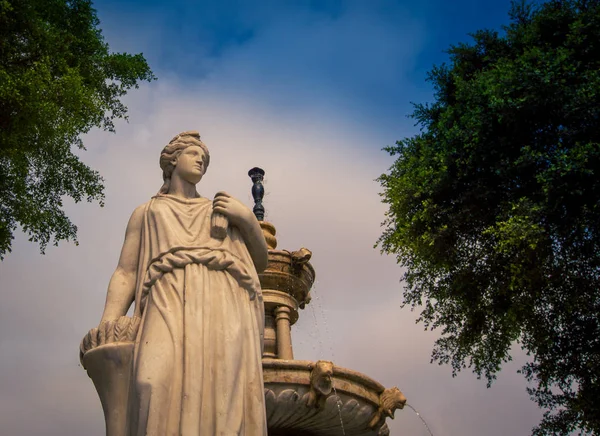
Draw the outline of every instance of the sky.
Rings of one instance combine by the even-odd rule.
[[[527,357],[515,346],[514,361],[505,365],[491,389],[467,370],[453,379],[450,367],[430,363],[431,348],[438,335],[415,323],[418,313],[402,307],[402,271],[392,256],[382,255],[375,247],[386,209],[380,200],[377,179],[394,161],[381,148],[419,131],[410,118],[411,102],[432,101],[432,86],[424,79],[432,66],[448,60],[444,51],[452,44],[469,41],[468,33],[484,28],[498,29],[508,22],[509,0],[333,1],[165,1],[101,0],[94,2],[106,42],[113,51],[142,52],[159,79],[132,92],[124,99],[129,109],[129,122],[118,122],[116,134],[95,130],[83,137],[87,148],[80,157],[105,177],[106,207],[65,200],[66,210],[79,229],[79,246],[64,242],[43,254],[19,232],[10,253],[0,267],[0,435],[97,436],[104,434],[103,412],[94,388],[78,360],[79,341],[100,320],[108,282],[118,260],[127,221],[134,208],[154,195],[162,184],[158,160],[160,150],[177,132],[198,129],[211,154],[211,166],[197,189],[208,198],[223,189],[251,206],[249,169],[258,165],[266,171],[265,219],[276,226],[279,249],[310,248],[316,277],[312,300],[291,330],[295,357],[304,360],[332,359],[336,365],[362,372],[387,387],[398,386],[428,424],[435,436],[527,435],[543,414],[526,394],[526,382],[517,372]],[[407,407],[388,422],[392,435],[417,436],[429,434],[416,415]]]

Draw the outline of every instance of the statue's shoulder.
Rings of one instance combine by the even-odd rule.
[[[149,207],[152,202],[152,199],[140,205],[135,208],[132,214],[132,219],[135,215],[135,217],[143,217],[143,216]]]
[[[132,216],[143,216],[145,212],[146,211],[147,211],[152,202],[152,200],[151,200],[137,206],[132,213]]]
[[[144,218],[149,202],[147,202],[137,207],[133,212],[128,222],[126,234],[128,235],[140,233],[139,232],[141,229]]]

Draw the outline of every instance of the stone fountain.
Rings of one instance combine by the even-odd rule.
[[[170,425],[168,434],[206,435],[219,425],[221,429],[213,434],[264,435],[267,431],[270,436],[320,436],[341,434],[351,436],[384,436],[390,433],[385,421],[406,404],[406,398],[396,387],[388,389],[365,375],[324,360],[314,362],[294,359],[290,328],[298,319],[300,309],[310,302],[310,291],[315,279],[315,272],[310,262],[312,254],[306,247],[296,251],[278,250],[275,227],[264,220],[262,169],[254,168],[248,173],[253,182],[254,216],[248,212],[243,215],[254,227],[253,240],[262,246],[262,263],[257,280],[239,273],[240,281],[256,291],[245,305],[262,315],[261,288],[264,307],[264,326],[262,363],[264,387],[264,407],[260,379],[261,353],[259,335],[248,337],[242,348],[249,343],[255,344],[254,371],[226,373],[220,384],[211,384],[227,364],[235,371],[242,359],[217,360],[212,352],[217,349],[236,353],[239,344],[230,340],[217,342],[214,348],[205,348],[191,360],[194,364],[170,371],[142,373],[146,365],[173,361],[178,355],[173,351],[187,340],[185,336],[172,338],[180,319],[175,316],[176,323],[167,340],[142,339],[147,327],[161,326],[161,319],[172,317],[172,310],[183,300],[185,310],[197,310],[200,315],[189,317],[190,330],[200,318],[202,305],[193,305],[193,298],[215,295],[224,287],[220,285],[184,295],[185,299],[170,302],[165,313],[148,321],[144,289],[157,281],[152,274],[167,274],[161,284],[174,282],[183,265],[191,265],[189,271],[203,271],[207,274],[217,271],[222,259],[222,269],[242,264],[227,254],[236,247],[226,236],[238,237],[228,225],[219,215],[218,210],[240,211],[244,207],[224,193],[218,193],[214,203],[200,197],[183,198],[172,195],[169,186],[171,178],[191,188],[200,181],[208,165],[208,150],[196,130],[178,134],[162,152],[161,161],[165,183],[157,195],[143,207],[135,210],[129,225],[120,262],[129,255],[141,253],[138,262],[146,278],[137,282],[141,291],[133,295],[134,285],[123,287],[124,280],[132,278],[118,268],[111,280],[103,320],[84,337],[80,347],[80,359],[98,392],[104,412],[107,436],[125,436],[131,434],[167,434],[162,428]],[[197,239],[182,248],[175,244],[167,251],[163,250],[159,261],[141,255],[160,242],[149,239],[153,234],[165,237],[165,233],[152,233],[158,214],[173,207],[181,208],[176,219],[166,223],[162,229],[172,229],[175,223],[185,223],[185,235],[197,227],[206,233],[203,247],[195,247]],[[144,400],[177,390],[170,398],[183,401],[169,408],[170,402],[144,404]],[[234,391],[252,394],[238,403],[242,409],[230,410],[224,407]],[[231,432],[226,420],[233,416],[249,416],[247,426]],[[199,393],[211,393],[199,409],[188,415],[190,400]],[[191,377],[203,368],[197,363],[203,359],[214,363],[207,376]],[[173,296],[177,288],[169,294],[157,292],[153,310],[157,310],[164,295]],[[145,360],[138,354],[156,344],[161,345]],[[262,329],[262,318],[249,318],[256,332]],[[125,314],[135,296],[136,306],[132,317]],[[126,294],[127,298],[114,298],[111,289]],[[192,341],[189,350],[205,343],[208,333],[203,341]],[[240,294],[242,302],[249,298],[244,287]],[[210,263],[212,269],[201,270],[202,262]],[[203,412],[221,404],[212,415]],[[253,417],[245,412],[253,408],[259,412]],[[225,232],[221,237],[212,231],[220,228]],[[204,210],[205,218],[198,219],[198,210]],[[238,390],[239,380],[246,380],[246,385]],[[213,336],[230,330],[219,328]],[[178,147],[178,156],[167,154]],[[234,383],[223,388],[223,380]],[[168,269],[167,260],[176,266]],[[250,332],[239,327],[235,332]],[[222,321],[229,324],[230,318],[224,317]],[[203,382],[208,388],[197,389]],[[212,218],[206,212],[214,209]],[[149,413],[154,417],[150,427]],[[264,269],[268,250],[268,265]]]
[[[264,170],[255,167],[248,173],[254,184],[252,190],[255,203],[254,212],[264,233],[269,250],[269,262],[265,271],[259,275],[265,306],[265,335],[263,363],[267,419],[269,434],[273,436],[319,436],[344,434],[348,436],[381,436],[390,434],[385,419],[389,417],[394,418],[394,410],[405,407],[406,399],[397,387],[388,389],[366,375],[336,365],[332,362],[322,360],[315,362],[294,359],[291,337],[291,326],[298,320],[299,312],[311,300],[310,291],[315,279],[315,272],[310,262],[312,253],[304,247],[296,251],[277,250],[276,227],[264,220],[264,208],[262,204]]]

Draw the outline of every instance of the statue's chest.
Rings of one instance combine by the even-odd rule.
[[[188,244],[197,245],[205,239],[210,238],[210,209],[209,205],[178,205],[178,207],[160,207],[153,211],[155,228],[158,238],[172,245]]]

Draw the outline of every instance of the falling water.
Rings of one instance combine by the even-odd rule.
[[[408,404],[405,404],[406,407],[408,407],[414,411],[415,413],[420,419],[430,435],[430,436],[434,436],[428,425],[424,419],[418,411],[412,406]]]
[[[314,294],[315,302],[318,308],[319,308],[320,314],[324,328],[326,338],[329,344],[329,349],[332,361],[334,361],[335,357],[332,344],[333,342],[328,326],[327,320],[324,309],[320,302],[319,296],[316,292],[316,287],[313,286],[312,293]]]
[[[342,417],[341,406],[343,404],[340,398],[337,393],[337,391],[333,382],[333,378],[329,377],[331,384],[332,382],[332,387],[334,391],[334,394],[336,398],[336,403],[338,410],[339,415],[342,434],[345,435],[345,431]]]
[[[317,289],[313,286],[312,292],[315,298],[315,302],[319,309],[321,316],[322,321],[325,328],[325,332],[330,345],[330,351],[332,360],[334,360],[334,355],[333,351],[331,335],[330,335],[325,315],[323,307],[320,303],[318,294],[314,291]],[[331,376],[329,378],[332,386],[336,400],[336,404],[338,411],[342,433],[345,436],[345,430],[342,415],[341,407],[343,404],[337,392],[335,385]],[[315,325],[317,325],[317,319],[315,311],[313,305],[313,315],[315,319]],[[319,338],[319,342],[322,347],[323,344]]]
[[[311,337],[316,338],[316,339],[318,343],[317,356],[321,357],[323,354],[323,343],[321,337],[319,333],[319,323],[317,317],[316,310],[314,306],[314,304],[309,304],[313,316],[314,322],[315,331],[315,335],[310,334]],[[313,344],[313,349],[315,349],[314,345]]]

